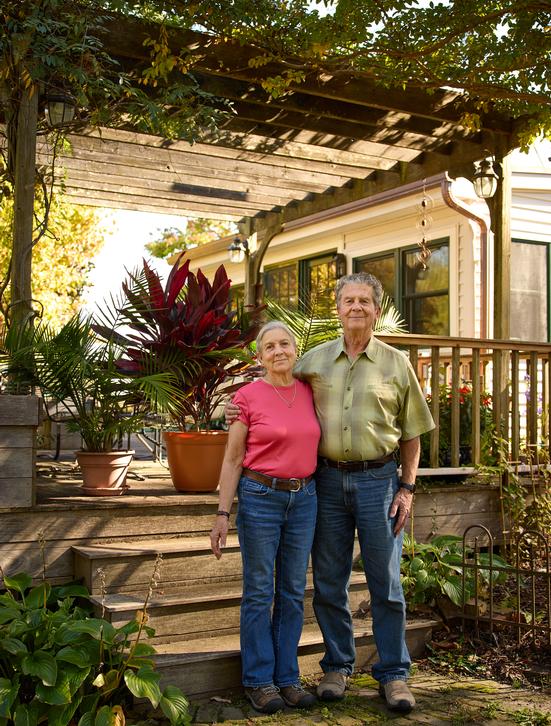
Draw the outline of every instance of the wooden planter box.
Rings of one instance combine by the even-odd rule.
[[[35,497],[34,488],[35,450],[36,430],[41,420],[42,400],[36,396],[2,395],[0,397],[0,508],[5,509],[33,506]]]
[[[432,487],[424,487],[415,494],[413,515],[405,528],[419,542],[426,542],[436,535],[452,534],[461,537],[469,525],[480,524],[488,528],[495,539],[499,539],[501,534],[499,499],[499,488],[485,483],[479,485],[475,484],[463,485],[440,485]]]

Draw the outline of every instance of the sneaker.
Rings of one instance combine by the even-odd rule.
[[[330,701],[341,700],[344,696],[345,691],[347,684],[347,676],[341,672],[332,671],[324,674],[317,688],[317,695],[321,700]]]
[[[281,697],[287,706],[299,708],[308,708],[316,704],[317,700],[315,696],[306,690],[299,684],[293,684],[280,688]]]
[[[273,685],[256,687],[245,687],[245,694],[252,705],[254,709],[262,713],[271,714],[283,709],[285,705],[284,701],[279,694],[279,689]]]
[[[414,707],[416,702],[413,695],[404,680],[393,680],[383,685],[379,685],[379,693],[386,700],[388,708],[393,711],[403,713],[409,713]]]

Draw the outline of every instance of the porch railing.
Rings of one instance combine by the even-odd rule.
[[[476,467],[481,461],[481,411],[490,406],[494,429],[507,451],[510,461],[517,462],[524,447],[535,450],[539,447],[548,448],[550,443],[549,409],[551,386],[551,344],[514,341],[427,336],[423,335],[401,335],[397,336],[378,336],[382,341],[406,351],[417,374],[424,392],[430,399],[430,407],[436,426],[430,437],[430,468],[439,468],[441,394],[442,386],[449,386],[450,441],[449,466],[458,467],[466,462],[460,448],[460,416],[462,406],[468,405],[462,390],[468,381],[471,402],[470,423],[471,430],[469,464]]]

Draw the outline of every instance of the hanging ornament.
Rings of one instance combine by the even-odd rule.
[[[418,212],[419,216],[416,227],[421,231],[421,238],[417,243],[420,249],[417,256],[421,270],[425,272],[428,268],[428,261],[432,253],[428,246],[430,238],[429,231],[432,225],[433,220],[430,212],[433,207],[433,200],[426,192],[426,180],[423,180],[423,187],[422,198],[418,208]]]

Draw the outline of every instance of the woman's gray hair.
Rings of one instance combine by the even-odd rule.
[[[269,331],[275,329],[280,329],[286,332],[289,336],[295,349],[298,348],[294,334],[286,324],[277,320],[273,320],[264,324],[259,331],[256,340],[256,345],[257,355],[262,354],[262,341],[265,334]]]
[[[360,284],[370,286],[373,292],[373,300],[376,307],[380,308],[381,306],[383,291],[382,285],[378,279],[373,275],[365,272],[359,272],[340,277],[336,285],[336,304],[339,305],[340,299],[344,286],[348,284]]]

